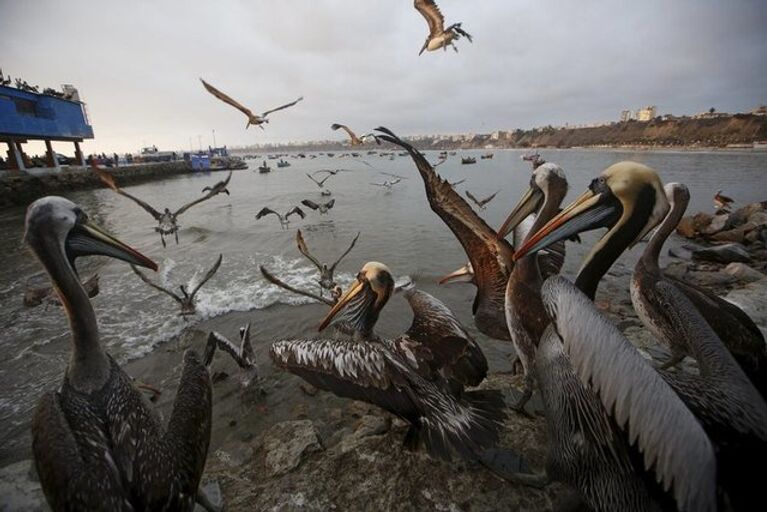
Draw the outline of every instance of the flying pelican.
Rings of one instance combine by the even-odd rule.
[[[131,265],[132,269],[137,276],[148,285],[153,288],[168,295],[172,298],[179,304],[180,308],[179,316],[186,317],[196,314],[196,294],[207,281],[216,273],[220,266],[222,261],[222,255],[220,254],[215,263],[189,293],[185,285],[179,285],[181,295],[152,281],[135,266]]]
[[[500,191],[498,191],[491,195],[481,200],[476,198],[470,191],[466,190],[466,195],[482,210],[486,209],[486,205],[495,198]]]
[[[204,363],[208,368],[212,363],[215,353],[217,349],[223,350],[228,353],[243,372],[242,386],[247,387],[258,380],[258,372],[255,358],[255,354],[250,339],[250,323],[248,323],[239,329],[240,341],[240,345],[238,346],[223,335],[215,331],[210,331],[208,338],[204,358]]]
[[[378,135],[384,140],[400,146],[409,152],[423,180],[427,198],[431,208],[447,225],[461,244],[469,260],[471,270],[472,282],[478,287],[472,308],[475,324],[482,333],[495,339],[510,340],[504,310],[506,285],[513,266],[512,258],[514,251],[509,242],[499,236],[444,179],[439,176],[423,155],[409,144],[400,139],[386,128],[377,128],[385,135]]]
[[[472,43],[472,36],[466,32],[461,27],[462,23],[456,23],[446,28],[444,26],[445,20],[439,8],[433,0],[414,0],[414,8],[426,19],[429,29],[429,33],[423,46],[419,53],[420,56],[424,51],[434,51],[440,49],[446,50],[449,45],[457,52],[458,50],[453,41],[459,40],[461,36],[465,36]]]
[[[206,459],[211,427],[211,385],[208,373],[193,351],[185,351],[182,373],[175,403],[166,429],[160,424],[157,414],[149,408],[130,378],[104,350],[100,342],[95,312],[77,277],[75,258],[88,255],[104,255],[156,270],[156,263],[94,226],[79,206],[62,197],[44,197],[33,202],[27,210],[25,240],[48,273],[64,306],[71,330],[71,355],[60,388],[42,395],[32,421],[32,446],[37,472],[48,503],[53,510],[192,510]]]
[[[321,262],[311,254],[306,244],[300,228],[296,235],[296,241],[299,251],[303,255],[316,266],[320,274],[318,282],[320,289],[320,295],[325,290],[332,291],[336,289],[337,285],[334,278],[334,273],[337,266],[351,251],[354,247],[359,237],[360,233],[358,232],[347,249],[339,256],[333,264],[329,266]]]
[[[376,143],[380,145],[380,141],[376,135],[372,133],[365,134],[359,137],[347,126],[342,124],[335,123],[331,125],[331,129],[335,131],[335,130],[342,129],[347,133],[350,139],[350,144],[352,147],[362,145],[365,143],[366,139],[370,138],[374,139]],[[353,156],[359,156],[358,154]]]
[[[500,424],[504,416],[502,399],[498,391],[469,391],[457,393],[454,388],[481,379],[484,357],[476,344],[446,308],[428,307],[425,316],[415,309],[413,323],[406,333],[394,339],[380,338],[373,330],[381,310],[394,290],[394,280],[388,268],[381,263],[369,262],[363,266],[355,281],[322,321],[318,329],[323,330],[338,316],[344,326],[353,330],[353,339],[280,340],[272,345],[270,354],[275,364],[295,374],[318,388],[328,390],[339,396],[366,401],[382,408],[411,423],[403,443],[409,450],[424,445],[431,455],[448,458],[452,449],[467,457],[474,457],[479,451],[496,443]]]
[[[387,191],[391,191],[393,187],[402,181],[399,177],[394,179],[390,181],[385,179],[382,183],[379,183],[371,182],[372,185],[379,186],[387,189]]]
[[[466,178],[453,182],[448,182],[450,186],[454,188],[455,187],[461,184],[466,181]],[[436,167],[438,165],[432,165],[432,167]],[[444,161],[445,160],[441,161],[444,162]]]
[[[306,176],[313,182],[321,189],[321,195],[329,195],[331,194],[330,190],[325,188],[325,183],[328,179],[337,173],[330,173],[325,177],[318,181],[311,175],[307,173]]]
[[[200,78],[201,81],[207,91],[220,100],[234,107],[246,115],[248,119],[246,130],[251,124],[263,128],[263,124],[269,122],[268,115],[274,112],[288,108],[295,105],[299,102],[303,100],[302,96],[294,101],[264,112],[259,115],[254,113],[249,109],[238,102],[229,96],[217,89]]]
[[[278,218],[282,228],[285,229],[289,226],[290,222],[290,215],[297,214],[301,219],[305,218],[305,214],[299,207],[295,206],[286,212],[284,216],[271,209],[267,207],[262,208],[256,215],[257,220],[269,214],[273,214]]]
[[[227,187],[232,175],[232,171],[230,171],[226,179],[218,182],[212,186],[207,186],[202,189],[203,193],[212,191],[213,195],[220,193],[224,193],[227,195],[231,195]]]
[[[729,207],[734,201],[733,199],[723,194],[721,189],[716,192],[713,200],[717,213],[721,212],[724,213],[729,213]]]
[[[325,169],[320,169],[322,170],[315,171],[311,174],[314,175],[321,173],[326,173],[329,175],[335,176],[336,175],[340,172],[351,172],[350,170],[344,169],[337,169],[333,170]]]
[[[332,199],[328,202],[319,204],[307,199],[301,201],[302,204],[311,209],[319,212],[320,216],[321,215],[327,214],[330,209],[332,209],[335,203],[335,199]]]
[[[335,304],[342,294],[342,289],[337,285],[331,292],[332,300],[308,291],[297,288],[286,283],[272,274],[271,272],[262,265],[258,267],[266,280],[275,285],[296,294],[311,298],[312,299],[324,303],[329,306],[333,306]]]
[[[702,288],[664,274],[659,267],[658,258],[663,245],[683,216],[689,202],[690,195],[686,186],[676,183],[669,183],[664,189],[671,208],[668,214],[651,238],[635,268],[631,283],[631,296],[634,307],[639,317],[650,332],[670,349],[672,356],[661,368],[668,368],[678,363],[689,353],[688,343],[677,335],[678,328],[669,317],[666,306],[660,302],[660,297],[657,292],[657,283],[664,282],[675,287],[688,298],[707,321],[716,334],[724,343],[763,396],[767,396],[767,350],[763,335],[751,318],[735,305]]]
[[[174,212],[172,212],[167,208],[161,213],[145,202],[126,192],[119,187],[111,174],[93,165],[93,169],[104,184],[115,192],[133,201],[141,207],[154,218],[160,224],[154,229],[160,235],[163,247],[166,247],[165,236],[174,235],[176,243],[178,244],[178,231],[180,227],[178,223],[178,217],[190,208],[204,201],[209,199],[222,192],[227,192],[226,188],[232,173],[230,172],[226,180],[216,183],[207,194],[184,205]]]

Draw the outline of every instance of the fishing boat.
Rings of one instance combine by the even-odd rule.
[[[481,155],[481,159],[492,159],[494,155],[493,153],[486,153],[488,154]]]
[[[271,169],[265,160],[264,159],[262,166],[259,166],[258,169],[259,173],[267,173],[271,172]]]
[[[287,161],[283,159],[280,159],[277,163],[277,167],[280,168],[290,167],[288,166],[292,165]]]
[[[474,157],[462,157],[461,159],[461,163],[465,165],[470,164],[475,164],[476,162],[476,158]]]

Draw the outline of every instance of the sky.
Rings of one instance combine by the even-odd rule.
[[[135,152],[147,144],[168,150],[211,145],[214,129],[217,144],[230,146],[344,138],[328,126],[340,121],[360,133],[383,124],[401,135],[475,133],[550,125],[581,124],[617,120],[621,110],[656,104],[660,113],[691,114],[710,109],[730,112],[749,111],[767,100],[767,0],[646,0],[641,2],[610,0],[438,0],[447,23],[462,22],[475,41],[458,40],[459,52],[418,53],[429,30],[410,0],[279,0],[164,1],[0,0],[0,68],[7,74],[44,87],[70,83],[78,87],[94,128],[95,139],[84,144],[84,151]],[[201,77],[259,113],[303,95],[305,100],[291,109],[273,114],[265,130],[245,128],[246,116],[208,94],[197,80]]]

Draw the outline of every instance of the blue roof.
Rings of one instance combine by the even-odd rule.
[[[77,140],[93,138],[93,128],[88,122],[83,103],[47,95],[29,92],[5,86],[0,86],[0,138],[6,138],[64,140]]]

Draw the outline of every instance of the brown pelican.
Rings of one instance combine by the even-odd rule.
[[[334,273],[337,266],[351,251],[354,247],[359,237],[359,231],[348,247],[337,259],[333,264],[329,266],[321,262],[311,254],[306,244],[300,228],[296,235],[296,241],[299,251],[303,255],[316,266],[320,274],[319,282],[321,296],[324,289],[332,292],[337,286],[337,284],[334,279]]]
[[[202,189],[202,193],[208,192],[212,192],[214,196],[219,193],[224,193],[227,195],[231,195],[227,188],[227,186],[230,180],[232,175],[232,171],[230,171],[226,179],[218,182],[212,186],[207,186]]]
[[[706,290],[689,283],[664,275],[658,264],[658,258],[664,242],[674,230],[684,214],[690,197],[687,187],[676,182],[665,185],[665,192],[671,208],[668,214],[651,238],[635,268],[631,283],[631,296],[634,308],[642,321],[655,337],[670,349],[672,356],[661,368],[669,368],[683,359],[689,352],[688,342],[678,335],[678,327],[672,320],[657,291],[657,283],[665,282],[683,292],[707,321],[716,334],[724,343],[763,396],[767,396],[767,349],[763,335],[751,318],[735,305]]]
[[[297,288],[286,283],[272,274],[272,273],[262,265],[258,267],[266,280],[275,285],[296,294],[301,295],[326,304],[332,307],[342,295],[342,291],[338,285],[331,292],[332,300],[308,291]]]
[[[538,167],[546,162],[537,151],[534,153],[528,154],[521,156],[522,160],[531,162],[534,171]]]
[[[190,202],[173,212],[166,207],[162,213],[156,210],[147,203],[124,191],[117,185],[116,181],[112,175],[103,170],[98,168],[94,163],[93,169],[97,174],[103,183],[117,193],[133,201],[141,207],[158,221],[159,225],[155,227],[155,231],[160,234],[161,240],[164,248],[166,245],[165,236],[174,235],[176,243],[178,243],[178,231],[180,227],[177,220],[180,215],[190,208],[204,201],[209,199],[222,192],[228,193],[226,187],[231,177],[231,171],[225,180],[217,183],[211,187],[209,192],[201,197]]]
[[[281,215],[275,211],[267,207],[262,208],[256,216],[257,220],[269,214],[275,215],[279,220],[282,228],[285,229],[289,226],[290,222],[290,216],[294,214],[298,215],[301,219],[305,218],[305,214],[299,207],[295,206],[289,210],[283,215]]]
[[[350,139],[350,146],[356,146],[363,145],[368,138],[374,139],[376,143],[380,145],[380,141],[376,135],[372,133],[365,134],[359,137],[347,126],[342,124],[335,123],[331,125],[331,129],[335,131],[335,130],[342,129],[347,133]],[[359,156],[358,154],[352,156]]]
[[[400,139],[386,128],[377,128],[385,135],[378,135],[384,140],[400,146],[409,152],[423,180],[427,198],[431,208],[447,225],[461,244],[470,262],[472,281],[477,288],[472,310],[477,328],[484,334],[496,339],[510,340],[504,312],[505,294],[506,285],[513,266],[513,247],[493,230],[446,181],[439,176],[423,155],[409,144]]]
[[[166,294],[172,298],[179,304],[180,308],[179,316],[186,317],[196,314],[196,294],[217,271],[221,265],[222,259],[222,255],[220,254],[213,266],[209,269],[203,277],[195,286],[189,294],[185,285],[179,285],[181,295],[152,281],[137,268],[131,264],[132,271],[144,282],[151,287]]]
[[[457,52],[458,50],[453,42],[464,36],[472,43],[472,36],[466,32],[461,27],[461,23],[456,23],[446,28],[444,26],[444,17],[439,8],[433,0],[414,0],[414,8],[426,19],[429,29],[429,33],[423,46],[419,53],[420,56],[424,51],[434,51],[440,49],[446,50],[449,45]]]
[[[93,225],[81,208],[63,197],[45,197],[32,203],[27,210],[25,240],[50,276],[67,314],[71,331],[71,355],[60,388],[42,395],[32,421],[32,446],[37,472],[47,500],[53,510],[192,510],[206,458],[211,426],[211,387],[208,373],[194,352],[186,351],[177,396],[167,427],[163,427],[129,377],[105,351],[100,343],[95,312],[77,277],[75,259],[87,255],[104,255],[156,270],[155,263]]]
[[[246,115],[248,119],[246,130],[251,124],[263,128],[263,124],[269,122],[268,115],[274,112],[288,108],[295,105],[304,99],[300,97],[294,101],[264,112],[259,115],[254,113],[249,109],[238,102],[229,96],[217,89],[200,78],[201,81],[207,91],[220,100],[232,106]]]
[[[717,213],[729,213],[729,209],[730,205],[734,202],[732,198],[722,194],[722,190],[721,189],[716,192],[713,200]]]
[[[24,306],[29,307],[35,307],[41,305],[44,301],[47,307],[48,304],[61,305],[58,295],[55,292],[53,286],[43,286],[41,287],[29,288],[24,292],[23,301]],[[99,275],[95,274],[86,280],[82,281],[82,285],[89,298],[95,297],[99,292]]]
[[[329,195],[331,194],[330,190],[325,188],[325,182],[331,177],[335,175],[335,173],[330,173],[325,177],[318,181],[311,175],[307,173],[306,176],[313,182],[321,189],[321,195]]]
[[[406,447],[415,449],[422,445],[434,456],[449,457],[451,448],[468,457],[474,457],[481,450],[497,442],[500,423],[504,417],[502,396],[496,391],[461,391],[462,385],[481,380],[487,364],[478,347],[445,306],[427,299],[424,312],[414,308],[414,320],[407,332],[395,339],[380,338],[372,331],[379,315],[394,290],[394,279],[386,266],[375,261],[364,265],[353,284],[333,307],[319,326],[322,331],[335,319],[354,332],[351,339],[308,339],[276,341],[272,346],[270,354],[275,364],[297,375],[316,387],[330,391],[337,395],[364,401],[377,405],[409,422],[411,426],[403,442]],[[423,297],[419,297],[410,303],[419,304]]]
[[[204,358],[204,363],[208,368],[212,363],[215,353],[217,349],[223,350],[228,353],[243,372],[242,383],[243,387],[247,387],[258,380],[258,372],[255,358],[255,354],[250,339],[250,323],[247,324],[239,329],[240,345],[238,346],[223,335],[215,331],[210,331],[208,338]]]
[[[331,199],[331,200],[325,203],[321,203],[319,204],[307,199],[301,201],[302,204],[311,209],[319,212],[320,215],[327,214],[330,209],[332,209],[335,203],[335,199]]]
[[[482,210],[486,209],[486,205],[493,200],[500,191],[498,191],[491,195],[483,199],[478,199],[468,190],[466,190],[466,196],[470,199]]]

